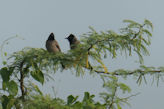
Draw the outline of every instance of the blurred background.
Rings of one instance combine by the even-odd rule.
[[[6,46],[5,44],[3,51],[8,53],[8,56],[14,52],[18,51],[24,48],[24,47],[45,48],[45,42],[51,32],[54,32],[57,40],[58,41],[63,52],[67,52],[69,49],[69,45],[68,41],[63,38],[67,37],[71,33],[75,34],[79,39],[82,34],[90,31],[88,27],[90,26],[94,27],[98,31],[113,30],[117,32],[121,28],[126,25],[121,22],[125,19],[130,19],[142,23],[145,18],[153,22],[154,28],[151,46],[149,48],[150,52],[150,56],[144,57],[145,63],[143,63],[147,66],[153,66],[158,67],[164,65],[163,56],[164,56],[163,43],[164,39],[163,35],[164,15],[162,11],[164,8],[163,6],[164,2],[163,0],[100,0],[60,0],[28,0],[24,1],[20,0],[7,1],[0,0],[0,44],[9,37],[18,36],[20,37],[12,39]],[[76,77],[72,71],[67,70],[61,73],[60,71],[56,73],[53,77],[55,81],[47,82],[44,86],[40,85],[45,94],[52,94],[53,96],[60,97],[64,99],[70,94],[83,96],[84,91],[88,91],[92,94],[97,94],[105,90],[101,88],[102,82],[98,75],[90,75],[86,73],[86,75],[82,77]],[[155,83],[152,86],[152,77],[147,75],[147,84],[143,83],[140,86],[136,84],[136,79],[135,81],[131,75],[125,80],[120,79],[132,87],[132,94],[140,92],[140,94],[135,97],[133,97],[129,100],[131,105],[130,107],[126,105],[123,109],[163,109],[164,105],[164,87],[163,82],[160,82],[158,87]],[[119,68],[130,69],[132,70],[139,67],[139,64],[135,62],[139,58],[135,55],[132,57],[118,56],[117,59],[112,59],[110,56],[105,62],[106,66],[108,66],[108,70],[112,71]],[[96,100],[101,100],[97,95]],[[0,62],[2,63],[3,58],[0,58]],[[55,91],[54,90],[50,87],[54,87]]]

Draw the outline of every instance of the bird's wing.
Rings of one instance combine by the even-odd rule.
[[[80,44],[80,41],[78,40],[77,39],[76,44]]]
[[[60,46],[59,45],[57,41],[55,41],[55,44],[59,51],[61,52]]]
[[[73,49],[77,48],[80,43],[80,42],[81,41],[78,40],[74,41],[71,45],[70,43],[70,48]]]

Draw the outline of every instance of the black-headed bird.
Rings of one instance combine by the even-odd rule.
[[[46,42],[46,47],[49,53],[50,52],[57,53],[57,52],[61,52],[61,51],[60,47],[58,43],[55,39],[55,37],[53,33],[51,33],[48,38]]]
[[[80,43],[80,42],[76,37],[75,35],[71,34],[66,38],[64,39],[67,39],[69,41],[70,47],[71,50],[76,49]],[[92,70],[93,69],[91,65],[88,61],[88,52],[87,55],[86,53],[87,57],[85,61],[86,61],[85,66],[85,68],[91,69]]]
[[[80,44],[80,41],[74,36],[76,35],[71,34],[65,39],[69,39],[68,40],[70,44],[70,49],[74,49],[77,48],[78,44]]]
[[[58,52],[62,52],[61,51],[60,47],[58,43],[55,39],[55,37],[53,33],[51,33],[48,38],[46,42],[46,47],[47,51],[55,54]],[[64,63],[61,63],[63,69],[64,68],[66,67],[62,64]]]

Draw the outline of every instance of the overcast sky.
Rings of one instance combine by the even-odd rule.
[[[163,40],[164,40],[163,36],[164,32],[163,30],[164,20],[163,22],[164,16],[162,10],[164,10],[164,0],[80,0],[25,0],[4,0],[0,0],[0,45],[6,39],[13,36],[17,35],[24,38],[26,40],[22,40],[18,38],[11,40],[9,44],[5,46],[5,51],[11,54],[13,52],[18,51],[25,47],[45,48],[45,41],[50,33],[54,31],[57,41],[58,41],[63,52],[67,52],[69,49],[69,43],[64,38],[68,36],[71,33],[75,34],[79,39],[81,35],[89,31],[88,26],[94,27],[97,31],[104,30],[113,30],[118,31],[121,27],[125,26],[121,21],[125,19],[130,19],[142,23],[145,18],[151,21],[154,25],[154,29],[153,33],[152,44],[149,48],[150,52],[150,56],[145,57],[145,65],[158,67],[164,65],[163,57],[164,55],[164,51],[162,48],[164,45]],[[68,71],[61,73],[59,72],[54,76],[55,82],[46,83],[43,89],[45,93],[53,93],[50,87],[54,86],[57,92],[56,96],[64,98],[70,94],[78,95],[82,95],[84,91],[88,91],[92,93],[97,94],[102,91],[101,86],[101,81],[98,75],[90,76],[87,73],[86,76],[77,78]],[[141,94],[136,97],[131,98],[130,102],[132,106],[130,107],[125,106],[124,109],[163,109],[164,105],[164,86],[162,81],[158,87],[154,84],[148,83],[146,86],[145,84],[138,86],[132,77],[124,81],[131,86],[133,90],[132,93],[141,92]],[[134,61],[138,59],[137,57],[131,57],[126,59],[125,57],[119,57],[113,61],[110,57],[106,63],[109,70],[113,70],[119,68],[132,69],[136,68],[140,65],[134,62]],[[150,81],[150,77],[147,77]]]

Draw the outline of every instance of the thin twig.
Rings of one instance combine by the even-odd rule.
[[[135,33],[133,38],[131,39],[134,40],[141,31],[141,27],[142,28],[146,25],[144,24],[139,27],[139,31],[136,33]]]
[[[131,75],[139,72],[140,74],[145,72],[144,70],[138,70],[137,72],[135,71],[130,72],[126,73],[122,73],[114,72],[107,72],[107,73],[103,71],[94,70],[96,73],[101,74],[108,74],[121,76],[124,75]],[[149,70],[151,71],[146,71],[146,72],[153,73],[161,73],[163,71],[159,70]]]
[[[120,101],[129,99],[129,98],[139,95],[141,93],[137,93],[135,94],[134,94],[124,98],[119,98]]]
[[[115,98],[118,86],[116,85],[114,89],[114,91],[111,102],[109,106],[109,109],[111,109],[114,103],[114,98]]]

